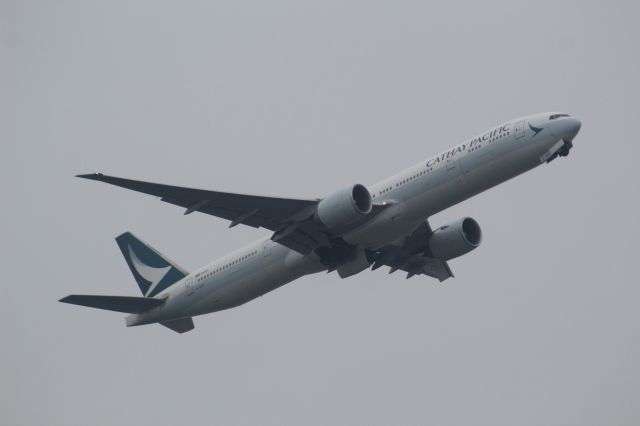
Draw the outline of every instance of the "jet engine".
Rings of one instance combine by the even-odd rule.
[[[434,231],[430,238],[428,247],[431,253],[436,259],[445,260],[449,260],[463,255],[471,251],[480,245],[482,237],[482,233],[479,224],[472,218],[467,217],[443,226]]]
[[[371,195],[366,187],[360,184],[356,184],[335,192],[320,201],[317,207],[316,218],[325,226],[329,229],[334,229],[351,224],[355,222],[362,217],[370,213],[372,209],[372,199]]]

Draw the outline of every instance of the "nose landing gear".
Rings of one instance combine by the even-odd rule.
[[[569,155],[569,151],[573,148],[573,144],[571,140],[563,140],[564,144],[558,151],[558,154],[563,157],[567,157]]]
[[[548,163],[552,161],[559,156],[566,157],[570,154],[569,153],[573,146],[572,140],[564,140],[563,138],[562,142],[563,143],[559,142],[549,151],[541,158],[541,161],[545,161]]]

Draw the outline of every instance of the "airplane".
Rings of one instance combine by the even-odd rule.
[[[199,212],[228,220],[230,227],[241,225],[268,229],[271,234],[190,273],[129,232],[121,234],[116,241],[142,293],[142,297],[90,295],[72,295],[62,298],[61,302],[126,313],[126,327],[157,323],[181,334],[194,328],[193,317],[236,307],[308,274],[335,271],[343,279],[370,268],[389,267],[389,273],[401,270],[409,277],[424,275],[443,281],[454,276],[447,262],[478,248],[482,239],[481,227],[473,218],[465,217],[434,229],[429,224],[429,217],[486,190],[540,165],[568,155],[581,125],[580,120],[565,113],[552,112],[531,115],[506,122],[368,187],[356,184],[338,190],[321,199],[274,198],[180,187],[121,178],[98,173],[78,175],[77,177],[99,181],[159,197],[162,201],[185,208],[184,215]]]

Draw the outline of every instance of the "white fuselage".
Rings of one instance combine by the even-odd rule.
[[[507,122],[464,142],[445,152],[421,162],[395,175],[368,187],[375,203],[388,203],[393,204],[363,225],[341,236],[347,242],[370,250],[396,242],[411,232],[429,217],[466,199],[542,164],[562,146],[564,139],[572,139],[575,134],[575,119],[565,117],[549,121],[550,114],[538,114]],[[238,306],[305,275],[322,271],[327,269],[313,252],[306,256],[274,242],[267,236],[197,270],[155,297],[169,299],[163,306],[141,314],[129,315],[127,325],[139,325],[214,312]]]

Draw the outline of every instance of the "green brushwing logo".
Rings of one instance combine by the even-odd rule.
[[[544,128],[535,127],[528,123],[529,128],[534,132],[534,133],[533,137],[537,136],[537,134],[541,132],[543,129]]]
[[[130,259],[136,271],[143,279],[149,283],[148,288],[144,294],[148,298],[167,274],[171,268],[171,264],[165,267],[154,267],[147,265],[142,261],[138,257],[132,249],[130,245],[129,248]]]

